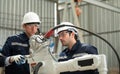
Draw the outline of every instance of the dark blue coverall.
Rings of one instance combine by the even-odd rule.
[[[1,52],[5,57],[6,55],[6,57],[20,54],[23,55],[28,55],[29,53],[29,47],[30,47],[29,43],[29,39],[27,35],[23,32],[22,34],[21,32],[21,34],[9,37],[7,39],[5,43]],[[21,64],[19,65],[14,62],[10,65],[6,67],[5,68],[5,74],[30,74],[29,65],[27,62],[27,60],[25,64]]]
[[[70,51],[67,51],[70,49],[67,48],[61,52],[60,57],[59,61],[58,59],[59,63],[61,61],[66,61],[70,59],[72,59],[76,57],[79,57],[85,54],[98,54],[97,49],[96,47],[86,44],[83,44],[78,40],[74,45]],[[94,70],[81,71],[67,72],[63,72],[59,74],[99,74],[97,70],[98,69]],[[76,55],[78,56],[75,56]]]

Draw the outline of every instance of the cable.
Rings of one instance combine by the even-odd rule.
[[[48,48],[48,51],[50,55],[54,61],[59,62],[57,60],[52,54],[50,50],[55,48],[51,48],[54,47],[50,45],[52,42],[53,44],[51,37],[50,39],[50,43]]]
[[[48,50],[50,54],[54,61],[58,62],[56,58],[53,56],[50,50],[50,46]]]
[[[44,63],[40,62],[35,66],[33,74],[38,74],[39,69],[43,64]]]

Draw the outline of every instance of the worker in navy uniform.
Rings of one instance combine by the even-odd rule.
[[[68,26],[64,26],[62,27],[61,27],[56,30],[58,37],[62,44],[62,46],[67,46],[67,48],[66,48],[60,53],[60,57],[58,61],[61,62],[62,61],[66,61],[72,59],[76,57],[78,57],[88,54],[96,54],[94,55],[98,54],[97,49],[97,48],[91,45],[83,43],[82,44],[78,38],[78,33],[76,29],[76,28]],[[97,70],[96,68],[96,70],[92,70],[82,71],[66,72],[62,72],[59,74],[99,74]],[[74,25],[72,23],[68,22],[63,22],[58,25]]]
[[[38,15],[36,13],[32,12],[29,12],[25,14],[23,20],[22,24],[24,31],[25,32],[18,34],[20,35],[16,35],[8,37],[4,45],[2,50],[2,54],[7,57],[10,56],[16,56],[18,56],[14,58],[14,57],[12,58],[14,59],[10,59],[10,61],[11,65],[6,66],[5,69],[5,74],[30,74],[29,63],[28,65],[27,59],[25,62],[19,63],[16,63],[16,58],[17,60],[17,62],[20,60],[18,59],[23,59],[24,54],[25,55],[29,55],[30,54],[29,49],[30,45],[29,44],[29,38],[37,32],[38,27],[41,22]],[[14,60],[15,58],[15,62]]]

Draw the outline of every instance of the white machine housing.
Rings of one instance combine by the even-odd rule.
[[[51,58],[49,51],[48,53],[47,47],[46,49],[42,49],[39,53],[34,55],[33,58],[30,58],[28,59],[30,64],[35,63],[37,64],[38,62],[42,62],[43,65],[39,68],[38,74],[60,74],[60,72],[73,71],[79,71],[77,70],[81,71],[90,70],[98,69],[99,73],[100,74],[107,74],[107,69],[106,56],[104,54],[96,55],[92,55],[90,54],[79,57],[77,57],[73,59],[66,61],[60,62],[54,61],[52,57]],[[34,67],[30,65],[31,72],[29,73],[33,74],[33,72],[34,68],[31,67]],[[35,60],[32,60],[33,59]]]
[[[34,70],[35,70],[35,66],[40,62],[42,63],[42,67],[41,65],[39,68],[38,74],[60,74],[60,72],[73,71],[79,71],[77,70],[81,71],[90,70],[98,69],[99,73],[100,74],[107,74],[107,69],[106,56],[104,54],[96,55],[89,54],[78,57],[75,58],[67,61],[59,62],[55,61],[51,55],[52,53],[48,51],[50,51],[49,44],[51,42],[47,41],[43,43],[39,45],[38,44],[39,48],[37,47],[39,49],[33,49],[35,53],[32,54],[35,55],[31,57],[33,58],[28,58],[28,61],[30,65],[30,73],[33,74]],[[33,47],[36,40],[31,40],[32,44],[31,42],[32,45]],[[35,45],[36,47],[36,44]],[[38,52],[35,52],[36,51]]]

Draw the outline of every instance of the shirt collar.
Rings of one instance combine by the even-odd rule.
[[[27,36],[25,32],[24,32],[19,35],[20,39],[24,41],[29,40],[29,37]]]
[[[78,50],[79,47],[81,47],[81,43],[80,40],[77,40],[75,44],[73,46],[71,50],[69,51],[69,48],[67,48],[66,52],[69,53],[69,52],[74,52],[74,51]]]

